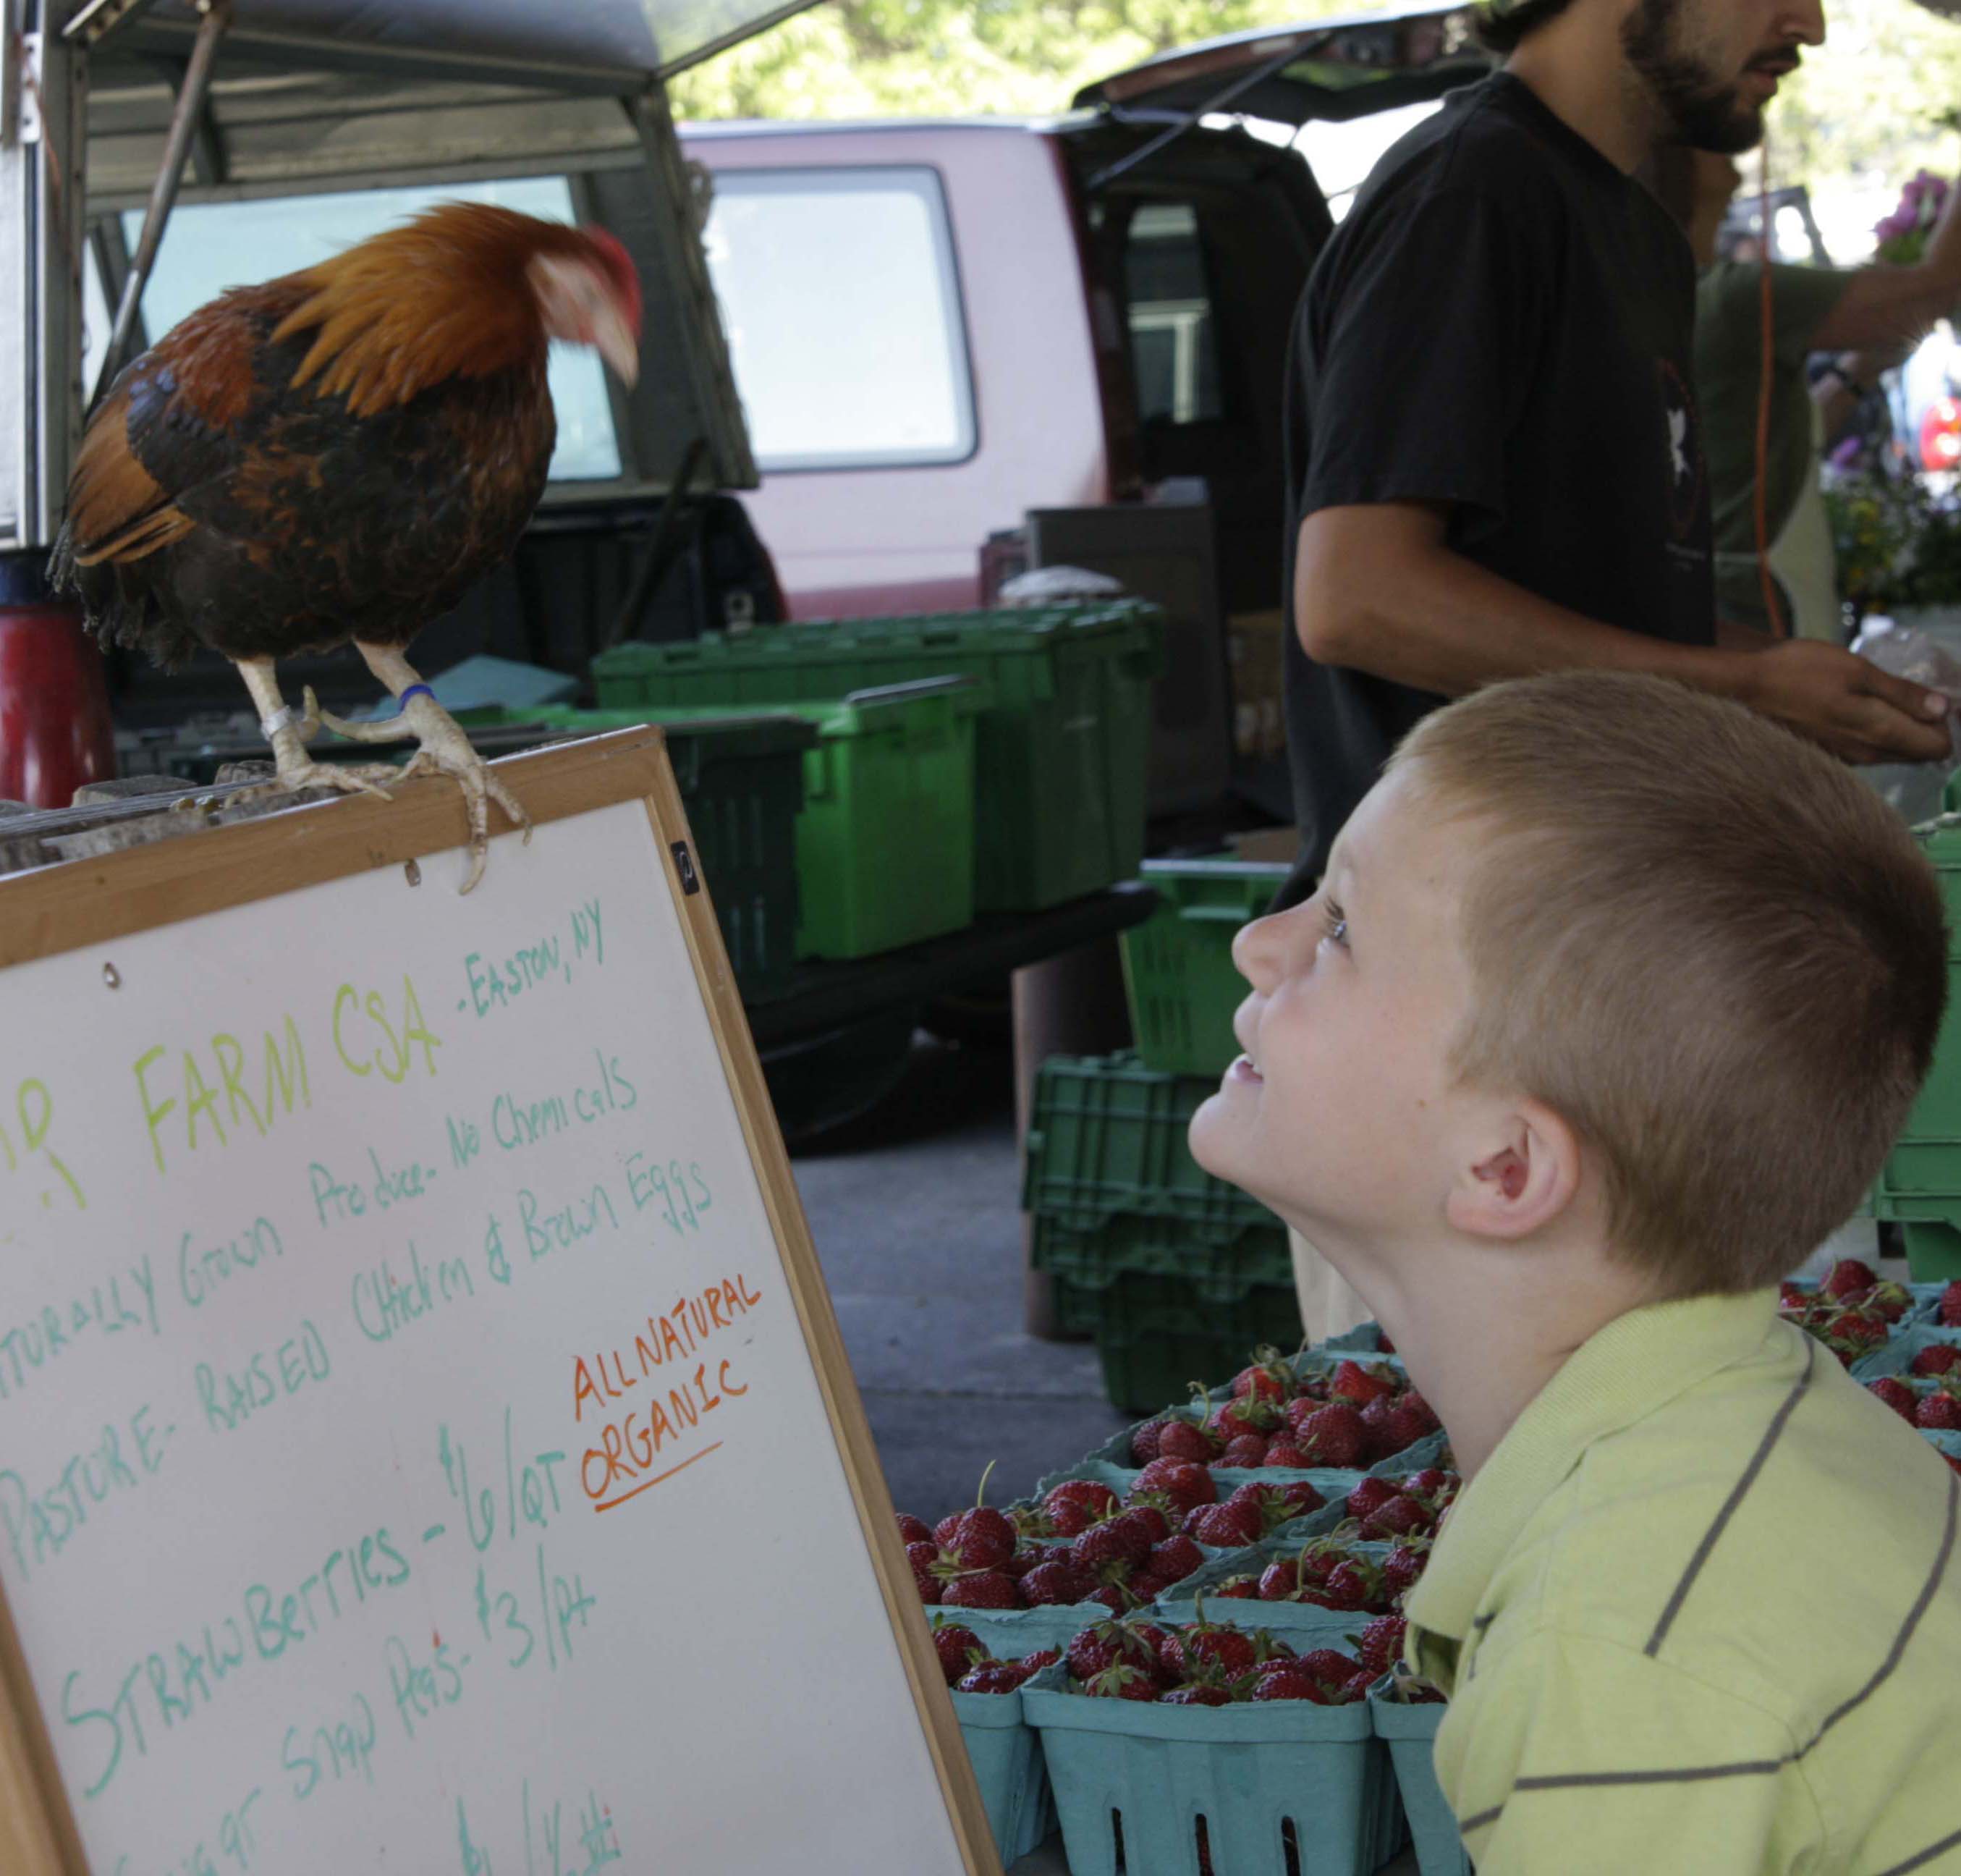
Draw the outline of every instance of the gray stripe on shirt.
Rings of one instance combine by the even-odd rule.
[[[1698,1546],[1644,1648],[1645,1654],[1656,1656],[1694,1584],[1729,1523],[1757,1478],[1812,1379],[1819,1345],[1807,1335],[1805,1369],[1772,1419],[1750,1460]]]

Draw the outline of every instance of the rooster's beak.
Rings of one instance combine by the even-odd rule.
[[[609,306],[600,311],[592,340],[603,359],[625,387],[631,389],[637,381],[639,367],[639,343],[637,337],[617,311]]]

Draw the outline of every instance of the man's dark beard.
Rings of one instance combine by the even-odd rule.
[[[1682,0],[1641,0],[1621,28],[1624,52],[1634,70],[1644,80],[1666,121],[1668,139],[1698,150],[1733,155],[1755,147],[1764,134],[1761,110],[1743,104],[1737,85],[1716,83],[1698,63],[1674,49],[1672,27],[1680,12]]]

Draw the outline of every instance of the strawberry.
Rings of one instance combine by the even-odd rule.
[[[1309,1453],[1290,1437],[1282,1435],[1269,1442],[1262,1463],[1264,1466],[1303,1469],[1310,1467],[1313,1462]]]
[[[1127,1613],[1132,1605],[1124,1589],[1118,1584],[1105,1583],[1092,1590],[1085,1600],[1100,1603],[1115,1616]]]
[[[1092,1697],[1111,1698],[1141,1702],[1155,1702],[1161,1697],[1159,1682],[1144,1670],[1120,1661],[1104,1670],[1086,1684],[1084,1691]]]
[[[1931,1344],[1918,1351],[1912,1361],[1911,1370],[1916,1376],[1931,1377],[1947,1374],[1961,1364],[1961,1347],[1946,1343]]]
[[[956,1691],[968,1693],[1001,1694],[1016,1692],[1028,1677],[1017,1665],[991,1660],[976,1664],[953,1685]]]
[[[1193,1520],[1188,1523],[1187,1533],[1201,1543],[1222,1548],[1242,1548],[1258,1541],[1264,1533],[1264,1519],[1258,1510],[1251,1504],[1229,1503],[1204,1508],[1193,1514]]]
[[[1062,1658],[1060,1651],[1052,1648],[1036,1651],[1023,1658],[1020,1664],[1032,1674],[1056,1663]]]
[[[1357,1558],[1337,1565],[1321,1587],[1332,1607],[1360,1611],[1385,1601],[1385,1590],[1381,1570],[1363,1559]]]
[[[964,1570],[980,1571],[997,1570],[1012,1556],[1021,1536],[1015,1523],[1005,1512],[984,1505],[984,1493],[993,1467],[992,1462],[983,1473],[974,1506],[936,1527],[939,1540]]]
[[[1042,1564],[1021,1580],[1021,1593],[1028,1607],[1068,1606],[1088,1599],[1096,1586],[1094,1578],[1071,1559],[1066,1558]]]
[[[1325,1705],[1329,1703],[1321,1683],[1297,1662],[1278,1662],[1261,1673],[1253,1686],[1249,1698],[1256,1702],[1301,1699]]]
[[[1781,1283],[1779,1287],[1779,1310],[1786,1313],[1801,1313],[1808,1309],[1811,1303],[1813,1293],[1803,1284],[1787,1278]]]
[[[1353,1676],[1339,1690],[1334,1705],[1366,1701],[1376,1677],[1365,1669]]]
[[[1406,1618],[1398,1613],[1376,1616],[1363,1628],[1357,1642],[1357,1654],[1363,1667],[1378,1674],[1388,1671],[1400,1657],[1404,1647],[1407,1628]]]
[[[1136,1514],[1124,1514],[1092,1526],[1075,1540],[1073,1552],[1075,1562],[1085,1569],[1098,1570],[1113,1564],[1142,1562],[1156,1540],[1148,1525],[1136,1521]]]
[[[1950,1327],[1961,1327],[1961,1278],[1950,1281],[1943,1289],[1937,1305],[1938,1319],[1942,1325]]]
[[[1361,1412],[1368,1434],[1370,1452],[1376,1458],[1386,1458],[1402,1450],[1436,1430],[1439,1422],[1422,1397],[1412,1391],[1395,1400],[1376,1402]]]
[[[907,1546],[907,1556],[923,1600],[928,1604],[938,1603],[942,1599],[942,1580],[935,1570],[941,1554],[936,1545],[929,1541],[912,1543]]]
[[[1275,1527],[1323,1508],[1325,1501],[1318,1491],[1309,1480],[1298,1480],[1261,1486],[1269,1526]]]
[[[1330,1398],[1346,1399],[1360,1409],[1375,1399],[1392,1397],[1397,1391],[1397,1383],[1381,1369],[1370,1370],[1354,1360],[1343,1360],[1332,1373],[1329,1382]]]
[[[1147,1533],[1151,1545],[1163,1541],[1172,1534],[1172,1525],[1165,1512],[1155,1504],[1146,1501],[1133,1505],[1120,1514],[1117,1520]]]
[[[948,1684],[953,1685],[986,1651],[972,1630],[960,1625],[936,1622],[933,1632],[936,1650]]]
[[[1145,1466],[1139,1474],[1131,1492],[1133,1500],[1146,1493],[1168,1501],[1180,1519],[1192,1508],[1216,1501],[1216,1488],[1207,1466],[1189,1461],[1161,1458]]]
[[[1252,1396],[1277,1401],[1285,1399],[1288,1387],[1288,1373],[1279,1351],[1269,1346],[1255,1350],[1253,1363],[1235,1377],[1231,1391],[1235,1399]]]
[[[1162,1667],[1165,1661],[1165,1649],[1172,1641],[1171,1632],[1157,1623],[1133,1620],[1129,1626],[1133,1638],[1141,1648],[1140,1658],[1146,1667]]]
[[[1961,1399],[1950,1394],[1937,1392],[1927,1396],[1918,1401],[1914,1423],[1923,1430],[1961,1430]]]
[[[1130,1451],[1133,1463],[1140,1466],[1148,1465],[1160,1456],[1159,1441],[1162,1433],[1170,1422],[1165,1417],[1159,1417],[1143,1423],[1134,1430],[1130,1437]]]
[[[1138,1566],[1121,1586],[1133,1606],[1140,1606],[1149,1604],[1169,1588],[1176,1579],[1158,1572],[1146,1565]]]
[[[1823,1294],[1842,1302],[1864,1296],[1875,1287],[1879,1279],[1871,1268],[1857,1259],[1842,1259],[1835,1264],[1820,1287]]]
[[[1261,1600],[1277,1601],[1293,1599],[1300,1588],[1301,1577],[1298,1559],[1280,1559],[1267,1565],[1258,1578],[1258,1594]]]
[[[1257,1434],[1248,1433],[1229,1439],[1216,1465],[1238,1469],[1255,1469],[1265,1463],[1268,1444],[1264,1437]]]
[[[1314,1465],[1334,1468],[1353,1468],[1361,1460],[1367,1441],[1367,1431],[1362,1415],[1353,1406],[1337,1403],[1318,1409],[1296,1423],[1296,1442],[1300,1450],[1310,1456]]]
[[[1430,1530],[1433,1522],[1433,1515],[1420,1500],[1406,1494],[1398,1494],[1383,1503],[1363,1521],[1364,1534],[1372,1539],[1392,1539]]]
[[[1306,1651],[1296,1658],[1299,1668],[1313,1675],[1317,1680],[1336,1686],[1344,1683],[1356,1672],[1359,1664],[1356,1659],[1336,1649],[1323,1648]]]
[[[1071,1674],[1079,1681],[1087,1682],[1119,1661],[1142,1664],[1148,1653],[1148,1645],[1140,1643],[1134,1629],[1124,1623],[1106,1620],[1079,1632],[1067,1644],[1066,1654]]]
[[[1259,1664],[1261,1651],[1256,1638],[1237,1628],[1209,1621],[1204,1616],[1202,1597],[1196,1602],[1197,1619],[1185,1626],[1178,1639],[1188,1672],[1196,1667],[1211,1666],[1232,1678],[1250,1671]]]
[[[1227,1578],[1216,1585],[1212,1592],[1216,1597],[1233,1600],[1248,1600],[1258,1598],[1259,1592],[1259,1579],[1249,1575],[1241,1574]]]
[[[1069,1555],[1068,1547],[1035,1543],[1023,1545],[1002,1568],[1003,1573],[1021,1582],[1037,1568]]]
[[[1393,1354],[1397,1351],[1391,1338],[1387,1334],[1379,1330],[1377,1337],[1378,1345],[1378,1352],[1384,1355]]]
[[[1887,1338],[1888,1326],[1883,1319],[1855,1309],[1841,1312],[1829,1319],[1825,1326],[1828,1342],[1843,1342],[1863,1350],[1883,1343]]]
[[[902,1543],[908,1546],[916,1543],[929,1543],[934,1540],[933,1531],[923,1521],[910,1514],[898,1514],[897,1520]]]
[[[1373,1476],[1363,1478],[1350,1492],[1345,1501],[1345,1510],[1350,1517],[1366,1520],[1372,1514],[1398,1495],[1398,1487],[1385,1479]],[[1402,1482],[1403,1490],[1420,1489],[1414,1478]]]
[[[1867,1383],[1867,1391],[1911,1424],[1915,1421],[1919,1400],[1912,1388],[1895,1377],[1882,1377]]]
[[[1890,1323],[1897,1323],[1912,1306],[1913,1299],[1910,1291],[1898,1283],[1886,1281],[1880,1283],[1864,1300],[1864,1309],[1883,1317]]]
[[[1195,1540],[1181,1533],[1167,1539],[1154,1546],[1146,1562],[1149,1571],[1164,1578],[1167,1584],[1180,1581],[1202,1567],[1206,1560],[1203,1552]]]
[[[1461,1482],[1456,1473],[1438,1467],[1429,1467],[1410,1475],[1400,1482],[1404,1491],[1431,1497],[1455,1491]]]
[[[1025,1606],[1020,1586],[1012,1578],[998,1571],[983,1570],[953,1577],[947,1583],[939,1599],[945,1605],[968,1608],[1003,1610]]]
[[[1077,1536],[1092,1523],[1114,1513],[1119,1502],[1116,1493],[1105,1485],[1088,1480],[1069,1480],[1055,1485],[1043,1499],[1043,1508],[1057,1536],[1070,1538]]]
[[[1429,1547],[1427,1543],[1398,1544],[1389,1552],[1381,1565],[1385,1593],[1393,1597],[1405,1594],[1421,1576],[1427,1562]]]
[[[1165,1423],[1159,1441],[1159,1456],[1208,1464],[1216,1455],[1219,1447],[1210,1433],[1194,1422],[1178,1418]]]
[[[1159,1696],[1161,1704],[1180,1705],[1196,1705],[1213,1707],[1232,1704],[1232,1696],[1223,1686],[1209,1683],[1188,1683],[1172,1688]]]

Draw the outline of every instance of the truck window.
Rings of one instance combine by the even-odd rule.
[[[944,190],[933,169],[895,166],[821,171],[719,171],[703,241],[758,466],[766,472],[958,463],[972,455],[977,439],[971,378]]]
[[[1217,420],[1223,415],[1218,358],[1218,331],[1197,214],[1187,203],[1157,203],[1140,205],[1130,218],[1124,262],[1140,419],[1145,423],[1183,425]]]
[[[569,183],[555,177],[368,190],[266,199],[180,204],[173,211],[143,298],[144,329],[152,340],[226,287],[263,281],[314,263],[438,202],[458,199],[486,202],[550,220],[574,221]],[[614,480],[622,474],[621,458],[601,362],[589,349],[553,346],[547,372],[559,428],[550,474],[553,480]],[[132,210],[122,218],[126,249],[133,250],[140,238],[143,215]]]

